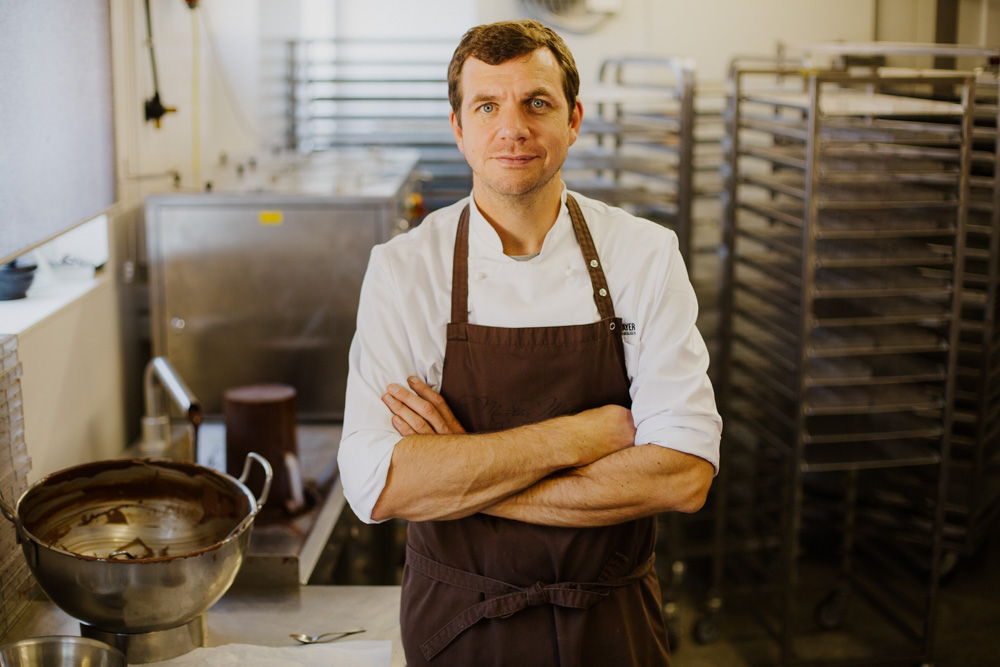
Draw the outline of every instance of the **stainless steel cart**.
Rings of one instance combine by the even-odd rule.
[[[737,65],[731,73],[725,242],[720,400],[725,421],[721,524],[716,545],[717,591],[750,593],[764,625],[776,637],[777,662],[875,663],[930,657],[939,579],[961,321],[967,199],[972,147],[974,77],[969,73],[861,73]],[[840,553],[832,573],[807,572],[810,547]],[[838,631],[859,639],[854,654],[832,654],[822,631]],[[809,545],[810,529],[840,526],[836,544]],[[947,88],[957,101],[935,101],[915,93]],[[902,487],[899,478],[919,478],[919,495]]]
[[[779,44],[779,57],[816,61],[825,59],[838,69],[876,68],[884,72],[916,72],[945,67],[977,72],[974,97],[974,126],[965,245],[966,260],[962,296],[962,330],[957,369],[947,510],[945,524],[946,571],[962,556],[973,556],[1000,522],[1000,365],[1000,332],[996,311],[1000,285],[1000,175],[996,166],[1000,150],[997,129],[1000,124],[997,69],[1000,64],[1000,49],[967,45],[895,43],[891,42],[849,43],[838,42],[794,43]],[[943,91],[926,91],[922,92],[940,96]]]

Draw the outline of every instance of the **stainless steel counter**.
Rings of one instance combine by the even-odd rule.
[[[317,634],[342,628],[357,627],[365,628],[366,632],[356,636],[358,640],[386,640],[392,643],[391,667],[405,666],[398,621],[400,587],[338,586],[307,586],[258,588],[236,585],[206,615],[206,646],[213,647],[229,644],[246,644],[275,647],[295,645],[288,634],[300,632]],[[80,635],[80,623],[46,600],[31,602],[24,614],[11,628],[4,641],[47,635]],[[341,640],[348,643],[354,637]]]

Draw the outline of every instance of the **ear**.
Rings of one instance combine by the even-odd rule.
[[[464,154],[463,143],[463,132],[456,115],[453,110],[450,114],[449,118],[452,131],[455,138],[458,149]]]
[[[583,109],[582,102],[578,99],[575,104],[573,112],[570,119],[569,128],[570,136],[569,141],[569,145],[574,144],[579,135],[583,114]]]

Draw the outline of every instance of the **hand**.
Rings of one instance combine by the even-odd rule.
[[[636,430],[631,410],[617,405],[607,405],[581,412],[568,418],[572,424],[571,437],[580,457],[578,465],[585,465],[614,452],[631,447],[635,444]]]
[[[393,413],[392,424],[401,436],[416,435],[465,433],[465,430],[455,417],[442,396],[417,377],[411,376],[407,380],[412,392],[397,384],[389,384],[387,393],[382,396],[382,400]]]

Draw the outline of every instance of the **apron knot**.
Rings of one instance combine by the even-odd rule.
[[[611,589],[636,583],[651,570],[655,556],[651,554],[645,561],[624,576],[592,583],[564,582],[546,584],[539,582],[525,588],[449,566],[420,554],[408,545],[406,566],[431,579],[452,586],[482,593],[485,599],[461,612],[420,645],[420,650],[428,662],[468,628],[484,619],[507,618],[530,607],[548,604],[566,608],[587,609],[608,597]]]
[[[527,596],[527,606],[538,606],[549,602],[549,597],[545,588],[541,582],[537,582],[525,591]]]

